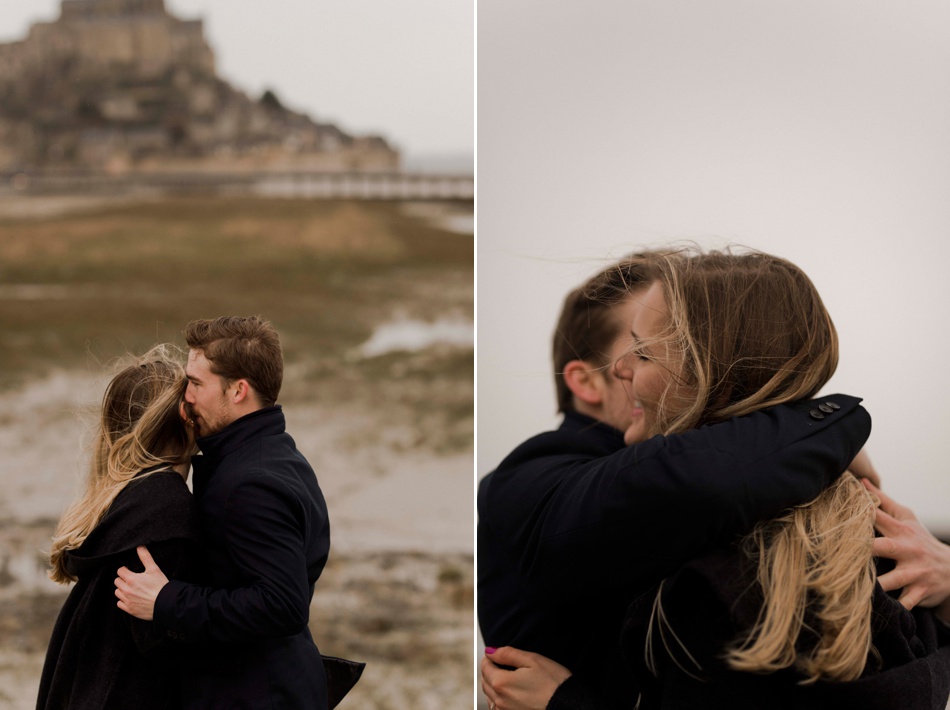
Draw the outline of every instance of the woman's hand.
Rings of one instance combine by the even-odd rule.
[[[510,647],[502,647],[497,649],[487,648],[486,655],[481,662],[481,687],[489,701],[491,710],[544,710],[558,686],[573,674],[567,668],[539,654],[523,651]],[[509,670],[498,666],[514,667]]]
[[[873,551],[875,556],[894,560],[897,564],[893,570],[880,576],[878,580],[885,591],[902,589],[899,600],[908,610],[918,606],[933,608],[942,620],[950,623],[950,548],[935,537],[919,522],[911,510],[899,504],[865,479],[863,483],[871,493],[879,498],[881,507],[876,511],[875,528],[883,537],[874,538]]]

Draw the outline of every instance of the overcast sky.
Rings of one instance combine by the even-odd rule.
[[[474,154],[474,12],[472,0],[349,0],[343,1],[311,0],[165,0],[169,12],[183,19],[204,17],[206,36],[215,52],[219,75],[256,97],[270,86],[287,106],[309,113],[316,120],[332,122],[351,133],[380,133],[389,139],[411,160],[418,156]],[[24,38],[32,21],[54,19],[59,16],[60,0],[0,0],[0,42]]]
[[[563,294],[612,259],[642,247],[689,238],[705,245],[742,244],[786,257],[801,266],[817,285],[839,329],[842,353],[839,370],[825,391],[862,395],[875,423],[869,449],[890,493],[932,525],[950,532],[950,466],[948,458],[950,371],[947,367],[950,275],[950,5],[930,1],[808,0],[670,0],[589,4],[543,0],[478,0],[478,473],[485,474],[520,440],[557,424],[549,358],[550,337]]]

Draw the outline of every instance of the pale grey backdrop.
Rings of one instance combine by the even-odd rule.
[[[950,418],[945,401],[950,390],[946,360],[950,307],[950,6],[933,2],[686,0],[587,3],[532,0],[480,0],[478,4],[478,360],[477,473],[482,476],[527,435],[557,425],[549,359],[549,338],[563,294],[609,260],[637,248],[690,238],[704,245],[743,244],[787,257],[801,266],[815,281],[838,326],[843,350],[839,370],[826,391],[862,395],[875,423],[869,449],[890,493],[913,508],[931,525],[950,532],[950,479],[945,440]]]

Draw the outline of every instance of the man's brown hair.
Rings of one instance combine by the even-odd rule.
[[[553,338],[553,358],[555,382],[559,412],[574,411],[573,396],[563,376],[565,366],[572,360],[582,360],[599,367],[608,365],[608,351],[612,342],[619,334],[617,325],[610,317],[612,309],[625,301],[636,288],[645,284],[648,265],[651,258],[665,252],[644,252],[629,255],[594,275],[583,284],[569,293],[565,299]]]
[[[262,406],[271,406],[275,404],[282,384],[283,364],[281,348],[278,335],[271,323],[256,316],[248,317],[224,316],[214,319],[199,319],[188,324],[185,330],[186,342],[189,348],[202,352],[209,362],[213,373],[230,381],[246,379],[257,394]]]

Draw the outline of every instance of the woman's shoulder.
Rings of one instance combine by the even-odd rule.
[[[171,470],[153,469],[140,473],[120,491],[105,514],[78,549],[69,551],[67,565],[71,573],[77,575],[97,570],[104,564],[112,564],[113,557],[139,546],[174,540],[200,541],[200,524],[196,503],[181,476]]]
[[[135,474],[123,491],[126,495],[133,494],[154,494],[166,491],[169,495],[191,494],[184,479],[179,473],[169,466],[157,466],[141,470]]]
[[[142,471],[131,480],[116,497],[105,518],[121,521],[123,526],[130,526],[136,529],[145,527],[153,529],[166,528],[173,530],[189,530],[196,528],[198,512],[197,504],[181,475],[170,468],[155,468]]]
[[[740,626],[755,622],[762,599],[756,580],[756,571],[749,558],[734,544],[713,549],[687,563],[664,581],[664,596],[669,599],[671,604],[687,611],[694,608],[696,598],[701,594],[706,595],[711,603],[719,606],[728,611],[733,623]]]
[[[188,506],[194,505],[193,497],[183,477],[171,468],[157,467],[140,471],[128,483],[117,496],[113,508],[120,506],[143,506],[148,507],[165,506],[172,502],[176,502]]]
[[[742,554],[733,546],[724,546],[710,551],[684,565],[635,600],[627,610],[623,628],[623,645],[628,656],[642,655],[647,639],[676,638],[676,646],[691,663],[700,660],[706,669],[723,669],[722,650],[739,632],[755,622],[761,602],[761,594]],[[662,627],[660,636],[650,632],[659,630],[657,625]]]

